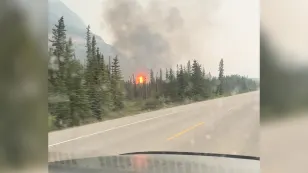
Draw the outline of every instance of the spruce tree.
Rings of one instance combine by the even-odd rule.
[[[71,91],[70,97],[71,103],[71,118],[72,116],[71,122],[71,126],[73,126],[80,125],[81,121],[85,120],[86,118],[90,116],[90,108],[86,91],[86,87],[84,77],[83,68],[81,64],[78,60],[72,60],[71,66],[73,67],[72,75],[71,79],[72,81],[70,89]]]
[[[202,77],[205,78],[206,76],[204,66],[202,69]]]
[[[172,99],[176,99],[177,93],[177,83],[175,74],[172,68],[170,68],[169,71],[169,83],[167,85],[167,91],[169,94],[169,95]]]
[[[154,96],[156,84],[153,70],[151,68],[150,73],[150,85],[149,83],[150,87],[149,88],[150,96]]]
[[[103,109],[105,110],[110,109],[112,105],[111,101],[111,97],[110,90],[111,86],[108,69],[106,64],[105,63],[104,55],[102,54],[101,53],[100,64],[100,73],[101,83],[102,99]],[[106,113],[108,112],[104,111],[106,115]]]
[[[187,72],[189,76],[190,77],[192,73],[192,69],[191,71],[192,68],[190,60],[187,62]]]
[[[65,92],[69,99],[69,116],[68,123],[70,126],[79,125],[79,123],[80,121],[78,116],[76,115],[75,104],[76,99],[74,95],[74,90],[73,92],[74,85],[72,80],[72,76],[74,68],[73,65],[72,61],[73,53],[74,53],[73,46],[71,38],[70,37],[66,45],[65,44],[64,62],[63,60],[64,67],[64,71],[65,69],[63,76],[64,76]]]
[[[69,118],[69,101],[67,101],[67,92],[65,74],[66,68],[65,61],[64,56],[65,58],[66,40],[66,33],[64,19],[62,16],[58,21],[58,25],[57,23],[52,30],[52,38],[53,39],[49,40],[52,44],[53,56],[54,57],[56,58],[55,62],[51,62],[51,69],[48,71],[52,73],[50,78],[53,83],[53,96],[55,96],[55,98],[61,98],[59,99],[61,100],[57,99],[56,103],[52,103],[53,107],[50,107],[50,110],[53,111],[53,115],[55,116],[56,122],[55,122],[57,127],[60,128],[64,127],[66,123]]]
[[[158,89],[159,95],[162,95],[163,93],[163,73],[161,68],[160,67],[159,75],[159,79],[158,82],[159,80],[158,85]]]
[[[132,76],[133,88],[134,98],[136,98],[140,95],[138,95],[137,84],[136,79],[134,73]]]
[[[65,67],[64,58],[66,42],[66,32],[64,20],[63,15],[58,21],[58,22],[52,30],[52,39],[49,41],[52,43],[53,49],[53,54],[56,58],[57,59],[56,64],[57,62],[56,82],[55,80],[56,84],[55,87],[56,87],[59,94],[61,94],[65,93],[65,81],[64,77],[65,73]]]
[[[155,83],[154,73],[152,69],[150,71],[150,81],[151,85],[154,85]]]
[[[186,97],[191,98],[193,94],[192,89],[193,89],[193,85],[191,79],[192,72],[191,68],[191,64],[190,60],[189,60],[186,65],[186,67],[184,71],[184,77],[186,85],[185,93]]]
[[[179,70],[177,78],[178,84],[178,96],[181,98],[179,99],[184,99],[185,89],[185,82],[184,73],[183,66],[181,65]]]
[[[191,78],[193,86],[193,90],[192,92],[193,94],[196,98],[202,96],[203,94],[203,79],[202,74],[201,67],[197,61],[195,60],[193,61],[192,70],[192,74]]]
[[[169,73],[167,67],[165,70],[165,76],[167,83],[169,79]]]
[[[101,116],[102,112],[101,107],[101,103],[99,91],[100,85],[99,87],[98,69],[99,67],[97,57],[96,41],[94,36],[91,36],[90,26],[87,27],[86,36],[86,46],[87,52],[86,50],[87,60],[86,76],[87,88],[87,92],[91,109],[91,111],[93,115],[97,120],[102,120]]]
[[[111,92],[113,101],[113,105],[115,110],[119,110],[123,108],[124,108],[123,98],[123,94],[121,86],[121,82],[122,80],[120,68],[119,61],[117,56],[114,57],[111,68]]]
[[[224,76],[224,62],[222,58],[219,63],[219,75],[218,80],[219,78],[219,83],[217,92],[219,95],[223,95],[224,94],[223,92]]]
[[[96,49],[97,44],[95,36],[92,36],[91,43],[91,55],[93,59],[94,63],[93,61],[94,65],[95,63],[94,67],[96,64],[97,57],[96,59],[97,55],[97,47]]]
[[[88,27],[86,29],[86,67],[87,65],[86,72],[86,80],[89,86],[90,84],[91,86],[90,82],[91,84],[91,76],[92,60],[92,51],[91,38],[91,34],[90,27],[88,24]]]

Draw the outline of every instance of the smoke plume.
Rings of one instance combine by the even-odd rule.
[[[161,67],[169,67],[175,64],[178,57],[177,57],[174,49],[178,47],[182,47],[182,49],[189,49],[189,38],[185,35],[179,35],[184,28],[184,22],[178,9],[174,7],[167,8],[165,12],[160,4],[154,2],[147,8],[142,7],[137,1],[127,0],[110,0],[108,3],[108,9],[105,9],[104,20],[108,23],[114,39],[114,45],[119,52],[129,60],[124,65],[137,71],[147,71],[152,68],[156,70]]]
[[[248,0],[235,0],[231,2],[224,0],[190,0],[189,2],[185,0],[170,1],[162,0],[104,0],[103,17],[104,27],[112,37],[112,44],[118,51],[123,70],[123,75],[128,76],[139,71],[147,72],[150,68],[156,71],[160,68],[175,68],[177,64],[182,64],[187,62],[188,60],[195,59],[205,66],[206,72],[211,72],[214,76],[218,71],[218,64],[220,59],[224,58],[226,65],[226,73],[246,75],[254,76],[258,75],[259,29],[259,19],[255,16],[259,16],[257,0],[249,0],[256,3],[246,2]],[[253,16],[248,19],[248,15]],[[238,68],[240,63],[242,68]]]

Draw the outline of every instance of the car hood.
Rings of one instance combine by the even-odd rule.
[[[49,163],[49,173],[94,173],[98,172],[119,173],[168,173],[188,172],[195,173],[208,173],[206,172],[217,173],[233,172],[240,173],[260,173],[260,162],[258,157],[243,156],[235,155],[228,155],[211,153],[165,152],[140,152],[136,153],[130,153],[114,156],[107,156],[67,160],[61,161],[57,161]]]

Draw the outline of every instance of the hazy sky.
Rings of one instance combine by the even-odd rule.
[[[205,0],[165,0],[162,4],[175,7],[179,10],[180,14],[184,21],[184,26],[179,35],[170,37],[170,44],[173,50],[177,50],[178,63],[184,62],[188,59],[196,59],[205,66],[206,71],[214,75],[218,74],[218,64],[220,59],[224,57],[225,65],[225,74],[232,74],[248,75],[250,77],[259,77],[259,45],[260,19],[259,0]],[[93,32],[101,36],[108,43],[112,45],[114,41],[113,34],[103,16],[104,9],[109,8],[107,4],[108,0],[93,0],[89,1],[77,0],[62,0],[65,4],[80,16],[86,24],[90,24]],[[183,47],[178,47],[179,40],[186,40],[188,44],[183,51]],[[151,0],[137,0],[145,9]],[[163,0],[156,0],[157,3]]]

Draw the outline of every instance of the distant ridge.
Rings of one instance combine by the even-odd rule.
[[[48,10],[49,8],[48,15],[48,35],[50,38],[52,29],[54,26],[62,15],[64,18],[65,23],[68,37],[71,37],[73,41],[76,55],[78,59],[85,60],[83,59],[87,56],[85,54],[86,50],[85,45],[85,36],[87,24],[84,23],[80,17],[66,6],[62,1],[58,0],[48,0]],[[116,54],[116,50],[110,45],[104,42],[104,40],[99,36],[94,34],[96,37],[97,44],[100,49],[104,54],[106,56],[113,56]]]

